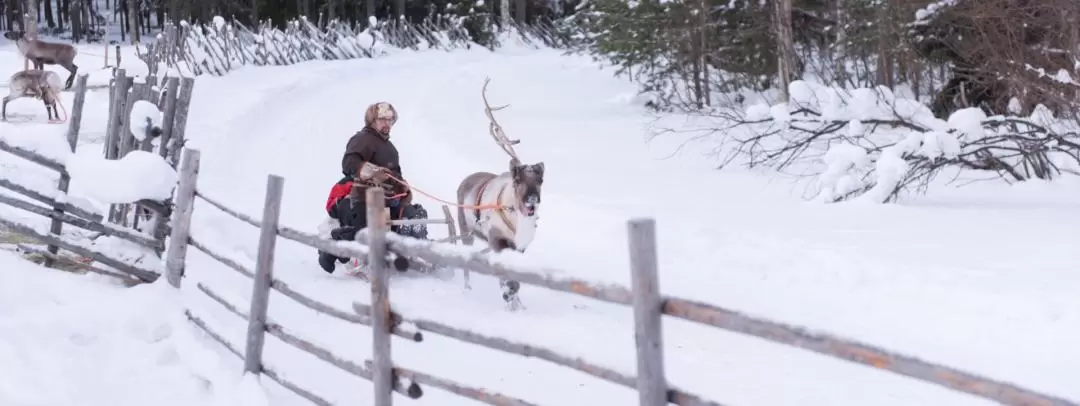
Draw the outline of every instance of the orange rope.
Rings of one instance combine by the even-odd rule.
[[[48,90],[52,95],[55,102],[59,105],[64,117],[62,120],[49,120],[49,124],[61,124],[66,123],[69,117],[66,108],[59,95],[55,90],[50,87]]]
[[[404,186],[410,190],[414,190],[419,193],[430,198],[447,205],[469,210],[481,210],[492,209],[501,210],[506,208],[506,207],[497,203],[478,205],[468,205],[455,203],[439,198],[412,186],[406,181],[399,179],[388,173],[385,173],[388,178]]]

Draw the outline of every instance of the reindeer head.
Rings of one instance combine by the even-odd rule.
[[[24,31],[16,30],[8,31],[3,34],[4,38],[12,41],[16,41],[21,40],[26,38],[26,35]]]
[[[540,162],[530,165],[521,164],[517,159],[510,160],[510,172],[512,180],[512,185],[518,205],[523,215],[530,216],[534,216],[541,201],[541,190],[543,182],[544,170],[544,163]]]

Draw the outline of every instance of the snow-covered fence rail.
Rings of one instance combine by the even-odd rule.
[[[170,27],[155,40],[139,58],[147,64],[150,73],[154,74],[163,68],[186,75],[223,75],[242,66],[280,66],[315,60],[340,60],[376,57],[387,47],[416,50],[425,49],[450,50],[475,46],[461,18],[428,19],[420,24],[394,20],[376,22],[374,26],[362,29],[339,20],[328,21],[321,27],[304,18],[287,21],[285,29],[279,29],[266,22],[252,29],[236,21],[229,21],[217,16],[212,25],[192,24],[184,21],[177,27]],[[521,43],[536,46],[564,47],[567,42],[548,24],[528,26],[514,26],[510,31]]]
[[[10,177],[0,176],[0,186],[37,202],[33,202],[11,196],[0,194],[0,203],[12,207],[50,219],[50,227],[47,233],[15,220],[0,218],[0,224],[16,233],[46,243],[46,249],[42,250],[26,244],[19,245],[21,249],[43,256],[46,266],[53,266],[58,262],[63,262],[81,269],[117,277],[133,283],[154,281],[160,275],[158,271],[108,253],[93,246],[92,241],[101,236],[115,237],[155,251],[162,251],[165,247],[164,239],[150,236],[106,222],[103,216],[92,209],[79,206],[66,198],[71,177],[66,164],[35,150],[12,144],[0,138],[0,151],[13,155],[60,174],[56,191],[37,190]],[[76,82],[75,97],[67,133],[67,146],[74,152],[78,137],[87,87],[87,75],[81,75]],[[88,239],[82,240],[65,234],[62,227],[65,223],[96,234]],[[114,269],[109,270],[59,255],[60,248]],[[163,203],[146,201],[145,204],[156,207],[165,207]]]
[[[166,259],[169,278],[179,288],[188,244],[253,280],[252,298],[247,311],[200,282],[196,287],[204,294],[250,324],[245,348],[232,344],[189,311],[188,318],[245,362],[245,372],[261,373],[317,405],[332,405],[324,398],[282,378],[280,373],[262,364],[262,347],[267,333],[353,375],[371,381],[375,387],[374,406],[389,406],[391,391],[416,399],[424,394],[422,385],[440,389],[490,405],[533,405],[526,401],[393,364],[390,338],[391,334],[419,343],[426,332],[505,352],[540,359],[636,390],[642,406],[722,404],[678,388],[666,381],[661,326],[665,315],[806,350],[901,375],[1008,405],[1034,405],[1077,406],[1078,403],[935,363],[924,361],[863,343],[739,313],[722,307],[664,295],[659,291],[655,224],[652,219],[629,220],[629,237],[632,286],[598,285],[581,279],[554,277],[564,272],[541,269],[521,269],[494,262],[481,253],[466,254],[439,249],[440,242],[412,240],[390,233],[381,208],[374,204],[368,207],[368,228],[357,233],[357,241],[331,241],[277,224],[284,180],[276,175],[269,176],[262,220],[245,215],[199,193],[195,185],[199,155],[197,150],[186,150],[182,170],[185,175],[177,192],[177,214],[170,251]],[[440,322],[411,317],[392,310],[388,287],[390,270],[384,262],[389,250],[409,258],[419,258],[434,265],[458,268],[633,308],[638,363],[635,375],[542,348],[497,337],[487,336]],[[369,257],[371,285],[371,304],[353,303],[353,313],[344,312],[300,294],[273,276],[273,252],[278,235],[344,257]],[[266,315],[271,291],[276,291],[313,310],[347,322],[372,327],[372,357],[361,364],[346,359],[295,334]],[[214,250],[188,234],[192,204],[199,197],[218,209],[261,230],[255,270]],[[385,196],[380,188],[369,189],[366,201],[381,201]]]

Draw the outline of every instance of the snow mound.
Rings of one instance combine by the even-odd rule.
[[[163,113],[151,102],[144,100],[138,100],[132,107],[130,118],[130,131],[133,137],[142,142],[146,137],[146,126],[148,125],[153,129],[161,129],[163,124]]]
[[[67,165],[67,169],[71,177],[71,193],[85,196],[105,204],[120,203],[129,203],[144,199],[159,201],[170,198],[178,179],[178,174],[163,158],[151,152],[139,151],[132,151],[119,160],[108,160],[101,157],[98,151],[84,149],[75,154]]]

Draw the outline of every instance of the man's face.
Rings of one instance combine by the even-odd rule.
[[[374,128],[378,131],[384,134],[388,134],[393,125],[395,120],[391,117],[377,117],[374,123]]]

